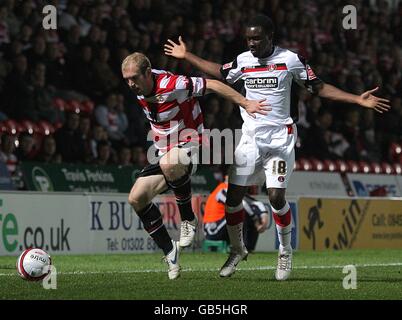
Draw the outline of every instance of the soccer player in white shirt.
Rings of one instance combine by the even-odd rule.
[[[350,94],[320,80],[302,57],[292,51],[273,45],[274,24],[268,16],[258,15],[250,19],[246,26],[245,35],[249,50],[240,54],[231,62],[222,65],[205,60],[187,51],[181,36],[178,44],[169,39],[165,47],[165,54],[187,61],[202,71],[219,79],[225,80],[230,84],[242,80],[247,99],[267,99],[273,111],[265,115],[258,115],[254,118],[249,117],[244,111],[240,111],[244,122],[242,128],[243,135],[235,152],[234,163],[231,167],[225,214],[229,236],[232,248],[230,255],[220,271],[220,277],[232,276],[239,261],[246,259],[248,254],[243,242],[242,229],[244,214],[242,200],[249,185],[260,184],[265,181],[280,243],[277,268],[275,275],[277,280],[286,280],[290,275],[292,267],[291,226],[291,214],[289,205],[285,198],[286,187],[293,169],[295,160],[294,147],[297,137],[297,129],[290,115],[290,101],[292,80],[304,87],[312,93],[321,97],[362,106],[381,113],[389,109],[389,101],[372,95],[378,88],[367,91],[360,95]]]
[[[197,222],[191,206],[191,182],[190,177],[194,168],[189,153],[188,146],[197,147],[202,144],[203,122],[203,116],[197,98],[211,91],[215,92],[235,103],[240,104],[252,117],[255,113],[266,114],[270,109],[264,99],[257,101],[247,99],[230,87],[216,80],[176,75],[166,71],[152,69],[150,61],[144,54],[136,52],[126,57],[122,64],[122,75],[130,89],[134,91],[145,114],[150,122],[155,146],[158,151],[158,162],[147,166],[140,172],[136,181],[130,192],[128,200],[143,223],[145,229],[164,253],[169,268],[168,273],[169,279],[176,279],[180,276],[179,254],[179,247],[189,247],[194,238]],[[162,217],[158,208],[151,200],[156,196],[169,188],[173,189],[181,218],[181,230],[179,243],[172,241],[163,223]]]

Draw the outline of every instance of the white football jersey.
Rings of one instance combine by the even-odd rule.
[[[254,57],[250,51],[240,54],[233,62],[222,65],[221,73],[228,83],[233,84],[238,81],[243,81],[247,99],[256,100],[265,99],[272,109],[267,115],[255,114],[257,118],[253,118],[247,114],[243,108],[240,108],[242,117],[244,121],[244,126],[252,130],[258,127],[270,125],[273,126],[288,125],[293,123],[290,113],[291,87],[293,81],[306,88],[312,92],[312,86],[322,81],[315,76],[313,71],[301,56],[289,50],[275,46],[272,54],[265,58],[260,58]]]

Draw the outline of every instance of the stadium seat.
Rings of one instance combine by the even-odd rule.
[[[57,130],[63,126],[63,123],[61,122],[56,122],[54,125],[55,130]]]
[[[70,99],[72,100],[68,100],[66,104],[66,111],[71,112],[80,113],[81,109],[81,105],[79,101],[74,99]]]
[[[21,122],[20,120],[21,129],[22,127],[22,132],[26,132],[32,135],[32,134],[39,133],[39,127],[35,123],[30,120],[22,120]]]
[[[359,161],[358,164],[359,168],[359,172],[366,173],[370,173],[374,172],[372,170],[372,166],[370,166],[370,164],[365,161]]]
[[[204,240],[202,246],[203,252],[209,252],[211,251],[216,252],[220,252],[227,253],[228,251],[228,246],[227,242],[222,240],[223,241]]]
[[[17,122],[15,120],[9,119],[2,122],[1,129],[2,132],[10,134],[15,135],[23,131],[23,127]]]
[[[402,174],[402,164],[398,163],[396,163],[392,166],[394,167],[394,172],[399,175]]]
[[[80,110],[85,113],[91,114],[93,112],[94,108],[94,104],[91,100],[88,100],[81,102],[80,106]]]
[[[339,172],[347,172],[349,170],[349,166],[348,165],[345,161],[341,160],[336,160],[335,162],[336,170]]]
[[[337,170],[336,168],[336,164],[331,160],[324,160],[323,163],[324,167],[324,171],[326,171],[333,172]]]
[[[350,160],[347,161],[348,168],[348,172],[353,173],[357,173],[361,172],[359,164],[356,161]]]
[[[310,160],[310,161],[312,165],[312,170],[317,171],[323,171],[324,169],[324,164],[321,160],[313,158],[311,159]]]
[[[383,168],[380,163],[375,162],[373,163],[371,163],[371,172],[372,172],[376,174],[381,174],[386,172],[383,172]]]
[[[66,107],[66,101],[61,98],[56,98],[54,99],[53,100],[53,106],[57,109],[61,111],[65,111]]]
[[[3,120],[1,123],[0,121],[0,131],[1,133],[5,133],[7,131],[7,127],[4,122]]]
[[[55,127],[54,129],[53,125],[48,122],[44,120],[40,120],[37,124],[38,128],[39,128],[38,133],[42,135],[49,135],[54,133],[55,131]]]
[[[384,162],[381,164],[382,170],[382,172],[386,174],[391,174],[395,173],[393,166],[388,163]]]
[[[301,158],[300,160],[299,158],[300,170],[305,171],[311,171],[312,169],[312,165],[310,161],[310,160],[303,158]]]
[[[402,148],[401,144],[397,143],[391,143],[389,152],[389,156],[392,162],[398,162],[401,160],[402,154]]]

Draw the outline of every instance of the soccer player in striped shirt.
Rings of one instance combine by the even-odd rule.
[[[129,87],[134,91],[145,114],[151,124],[154,144],[158,153],[157,162],[146,167],[141,171],[129,195],[128,200],[143,223],[146,230],[163,251],[169,268],[168,275],[170,279],[176,279],[180,274],[180,269],[178,257],[179,247],[185,247],[190,246],[194,238],[197,225],[197,219],[193,212],[191,205],[191,175],[195,170],[195,165],[190,159],[192,148],[201,146],[203,127],[203,116],[197,98],[211,91],[215,92],[237,104],[242,106],[248,114],[255,116],[254,113],[266,114],[270,109],[264,99],[257,101],[247,99],[228,86],[219,81],[195,77],[190,77],[172,74],[166,71],[152,69],[150,61],[144,54],[136,52],[126,57],[122,64],[122,75]],[[156,196],[169,188],[173,190],[182,220],[179,243],[172,241],[163,223],[161,214],[158,208],[151,200]]]
[[[268,16],[258,15],[248,21],[245,31],[245,36],[249,50],[240,54],[232,61],[223,65],[205,60],[187,51],[186,46],[180,36],[178,44],[169,39],[165,47],[165,54],[186,60],[205,73],[226,81],[231,84],[241,82],[247,98],[252,99],[268,98],[272,111],[265,115],[257,114],[255,118],[250,117],[241,110],[241,115],[244,121],[242,129],[243,135],[235,151],[235,159],[230,171],[225,215],[232,251],[220,272],[220,276],[227,277],[233,274],[239,261],[246,259],[248,254],[243,242],[242,229],[244,214],[242,200],[247,190],[247,186],[266,183],[269,197],[280,243],[277,268],[275,276],[277,280],[285,280],[290,276],[292,265],[291,231],[292,227],[290,206],[285,198],[286,188],[294,166],[295,157],[294,148],[297,137],[297,129],[290,111],[291,85],[295,82],[313,94],[332,100],[359,105],[381,113],[389,110],[389,101],[372,95],[378,88],[367,91],[360,95],[350,94],[324,82],[318,78],[302,56],[273,44],[274,24]]]

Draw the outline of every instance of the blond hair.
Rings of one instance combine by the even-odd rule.
[[[123,70],[127,68],[129,64],[133,63],[135,65],[139,68],[141,73],[144,74],[147,68],[151,68],[151,64],[149,59],[142,53],[138,52],[134,52],[126,57],[123,61],[122,64],[122,70]]]

